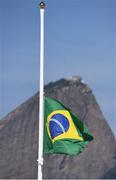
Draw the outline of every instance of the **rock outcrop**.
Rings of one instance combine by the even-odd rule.
[[[51,83],[45,86],[45,93],[47,96],[56,98],[60,101],[66,106],[72,109],[77,115],[87,126],[93,135],[94,139],[80,155],[76,156],[60,155],[56,154],[48,155],[44,155],[44,166],[43,168],[44,178],[51,179],[66,179],[70,178],[73,179],[89,178],[87,179],[104,178],[116,178],[115,168],[116,166],[116,142],[114,136],[103,115],[90,88],[78,77],[72,77],[74,78],[62,79],[54,83]],[[26,102],[10,113],[0,122],[0,179],[16,179],[20,178],[37,179],[37,163],[38,141],[38,93],[32,97]]]

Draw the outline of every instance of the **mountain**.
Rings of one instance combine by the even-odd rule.
[[[80,77],[74,77],[66,79],[62,79],[53,83],[49,83],[49,84],[45,86],[45,95],[50,97],[54,97],[60,101],[66,106],[74,111],[77,115],[87,126],[93,135],[95,139],[89,143],[87,147],[81,154],[77,156],[61,155],[56,154],[44,155],[44,166],[43,168],[44,178],[51,179],[67,179],[71,178],[78,179],[84,178],[91,179],[109,178],[110,179],[116,178],[116,141],[114,136],[102,113],[98,104],[93,94],[91,89],[84,83]],[[3,179],[26,179],[37,179],[37,169],[38,135],[38,98],[39,100],[38,93],[32,97],[20,106],[6,116],[0,123],[0,178]]]

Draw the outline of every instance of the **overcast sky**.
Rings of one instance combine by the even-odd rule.
[[[116,103],[116,52],[116,0],[46,0],[45,21],[45,83],[67,77],[75,75],[81,76],[84,80],[91,88],[101,108],[104,115],[114,132],[116,132],[116,109],[115,111]],[[38,4],[40,2],[36,0],[0,0],[0,118],[4,117],[7,113],[11,111],[27,99],[38,91],[39,87],[39,12]]]

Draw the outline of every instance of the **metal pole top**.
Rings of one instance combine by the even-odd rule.
[[[40,9],[44,9],[45,8],[45,4],[42,0],[39,5],[40,7]]]

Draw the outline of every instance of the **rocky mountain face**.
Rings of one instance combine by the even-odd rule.
[[[88,178],[86,179],[112,178],[116,179],[116,141],[112,132],[106,121],[94,96],[91,90],[87,85],[83,83],[79,77],[74,77],[67,79],[62,79],[54,83],[51,83],[45,86],[45,92],[46,96],[53,97],[57,99],[63,103],[67,107],[72,109],[77,115],[87,126],[93,135],[94,136],[94,140],[90,142],[85,150],[81,154],[77,156],[61,155],[56,154],[44,155],[44,166],[43,168],[44,178],[51,179],[69,179],[67,178],[75,179]],[[38,93],[32,97],[26,102],[10,113],[0,122],[0,179],[7,179],[22,179],[26,178],[31,179],[37,179],[37,165],[38,143]]]

